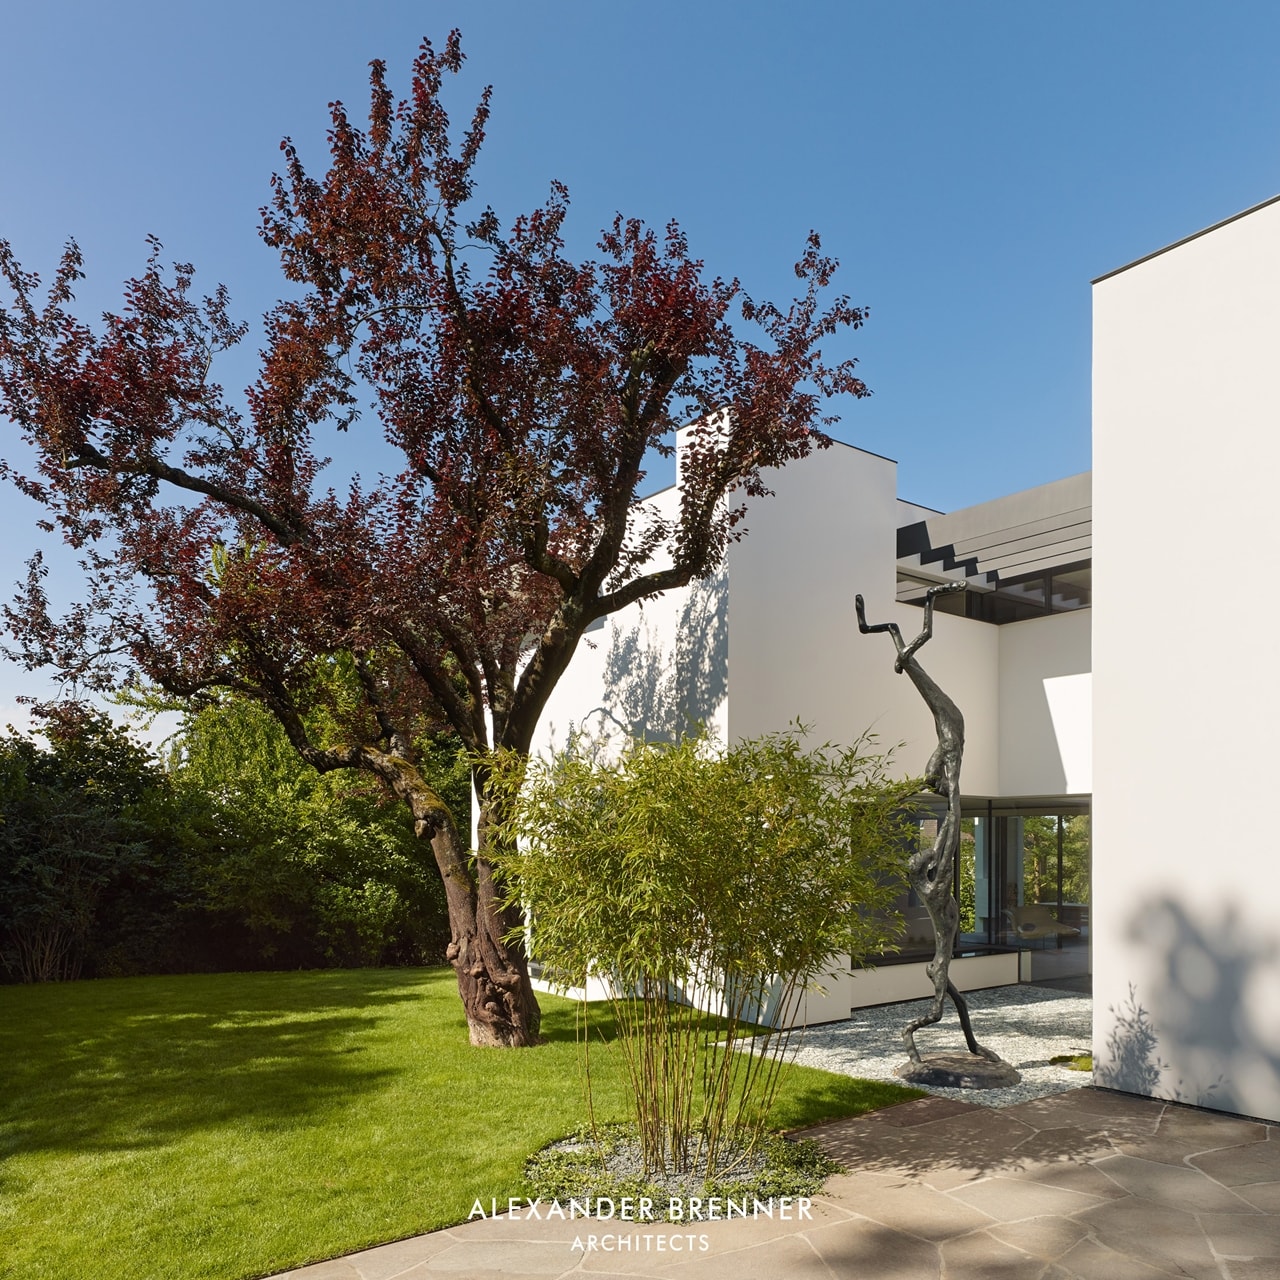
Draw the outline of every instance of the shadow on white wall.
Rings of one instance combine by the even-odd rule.
[[[1104,1047],[1095,1045],[1096,1081],[1099,1085],[1249,1115],[1280,1117],[1280,1020],[1275,1016],[1280,953],[1275,938],[1249,928],[1237,910],[1227,905],[1210,915],[1165,896],[1153,898],[1128,921],[1128,939],[1146,958],[1141,976],[1130,982],[1128,998],[1110,1009],[1111,1028]]]
[[[692,584],[680,613],[674,636],[670,639],[655,633],[644,620],[626,629],[611,621],[609,647],[604,660],[602,703],[585,716],[580,728],[590,734],[612,736],[616,733],[655,742],[672,742],[712,721],[728,692],[728,576],[722,568],[713,577]]]

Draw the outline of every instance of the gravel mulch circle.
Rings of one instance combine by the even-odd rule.
[[[641,1144],[632,1126],[614,1124],[601,1127],[599,1145],[584,1131],[546,1146],[526,1161],[525,1174],[537,1195],[548,1200],[587,1200],[649,1197],[656,1206],[703,1195],[765,1198],[814,1194],[839,1166],[812,1141],[785,1141],[769,1135],[754,1149],[726,1141],[716,1162],[718,1171],[711,1186],[703,1174],[645,1171]]]

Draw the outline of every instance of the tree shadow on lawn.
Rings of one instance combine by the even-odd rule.
[[[814,1069],[788,1061],[784,1069],[778,1096],[769,1118],[769,1129],[785,1131],[799,1130],[835,1118],[852,1117],[928,1095],[923,1091],[892,1083],[861,1079]],[[592,1005],[588,1016],[591,1052],[595,1066],[593,1072],[601,1083],[611,1077],[616,1079],[625,1099],[624,1063],[616,1048],[618,1025],[613,1007],[604,1003]],[[542,1032],[549,1044],[582,1042],[581,1009],[568,1001],[544,1002]],[[690,1009],[687,1016],[706,1021],[706,1033],[714,1039],[724,1029],[724,1021]],[[740,1028],[740,1050],[749,1046],[752,1031],[764,1032],[766,1028]]]
[[[545,1041],[552,1044],[572,1044],[581,1040],[585,1024],[593,1047],[599,1042],[613,1042],[617,1035],[617,1020],[611,1006],[604,1002],[591,1004],[584,1024],[582,1006],[575,1002],[561,998],[549,1000],[540,997],[542,1016],[540,1032]]]
[[[616,1010],[610,1001],[593,1001],[585,1009],[581,1003],[562,998],[540,1000],[542,1011],[541,1035],[548,1044],[581,1044],[585,1030],[588,1034],[591,1049],[612,1047],[619,1041],[619,1024]],[[724,1019],[682,1004],[673,1004],[672,1009],[677,1016],[701,1024],[700,1034],[718,1038],[727,1024]],[[638,1021],[641,1013],[641,1001],[629,1001],[630,1016]],[[753,1032],[765,1029],[747,1027],[739,1027],[739,1034],[745,1041]]]
[[[260,1132],[289,1128],[310,1116],[320,1119],[361,1094],[378,1089],[404,1069],[370,1047],[369,1038],[403,1003],[457,999],[452,974],[397,970],[323,971],[300,973],[255,973],[105,980],[0,989],[0,1156],[35,1150],[106,1151],[160,1146],[197,1131],[238,1122]],[[440,1010],[431,1016],[445,1034],[454,1035],[451,1019]],[[455,1020],[466,1036],[460,1009]]]

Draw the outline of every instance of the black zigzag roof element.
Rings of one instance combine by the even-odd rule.
[[[972,556],[962,560],[956,558],[954,543],[935,548],[930,543],[927,522],[920,521],[900,527],[897,531],[897,556],[898,560],[918,554],[922,565],[941,562],[943,569],[948,572],[960,570],[968,577],[977,577],[980,571],[978,556]]]

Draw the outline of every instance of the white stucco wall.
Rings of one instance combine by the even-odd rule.
[[[1083,609],[1005,625],[999,628],[999,795],[1020,797],[1088,794],[1092,789],[1091,682],[1091,610]]]
[[[541,717],[533,749],[539,752],[563,750],[574,732],[582,731],[617,745],[644,728],[650,737],[669,737],[688,730],[695,721],[704,722],[723,742],[728,740],[727,662],[728,658],[728,590],[723,572],[632,606],[606,618],[584,636],[569,667],[556,686]],[[659,513],[673,517],[677,508],[677,492],[673,487],[653,496],[645,505]]]
[[[735,735],[752,736],[782,727],[798,718],[814,725],[815,736],[847,741],[870,726],[881,710],[873,703],[854,701],[852,693],[874,683],[883,654],[857,631],[853,596],[863,593],[872,621],[885,620],[894,598],[896,518],[896,465],[887,459],[839,444],[784,469],[767,473],[766,480],[775,495],[750,502],[746,538],[730,547],[728,556],[731,608],[731,718]]]
[[[745,539],[731,545],[724,571],[714,579],[628,609],[588,633],[543,714],[535,750],[560,750],[578,728],[620,744],[631,731],[664,737],[687,728],[691,716],[708,721],[725,742],[779,730],[798,720],[812,727],[810,743],[849,742],[868,730],[878,736],[877,748],[896,747],[896,773],[920,775],[937,742],[931,715],[907,677],[894,673],[895,646],[887,634],[860,635],[857,628],[854,595],[864,595],[869,622],[895,621],[908,639],[919,633],[924,611],[895,601],[897,525],[922,511],[896,498],[896,463],[848,446],[837,445],[765,477],[774,495],[750,502]],[[1051,796],[1089,791],[1089,614],[1082,612],[999,627],[943,613],[935,616],[934,637],[919,655],[926,669],[960,706],[967,724],[962,786],[966,797]],[[849,995],[842,980],[809,1017],[843,1016],[831,1010]],[[673,514],[678,494],[670,489],[650,500],[653,510]],[[894,999],[892,984],[876,1000]]]
[[[813,727],[812,741],[848,741],[869,729],[882,747],[897,746],[898,772],[920,774],[937,741],[931,716],[910,682],[893,671],[894,649],[889,635],[859,635],[853,597],[863,593],[870,622],[896,621],[907,638],[918,633],[923,610],[896,602],[896,530],[905,505],[896,498],[896,463],[851,447],[838,444],[766,477],[774,496],[751,501],[745,538],[730,547],[724,576],[625,610],[587,636],[541,718],[539,748],[563,747],[571,727],[622,733],[644,722],[656,731],[685,725],[690,712],[710,723],[725,741],[781,729],[798,719]],[[967,796],[1046,796],[1089,792],[1089,616],[1088,610],[999,627],[939,612],[932,639],[919,655],[924,668],[958,701],[967,723],[962,787]],[[659,509],[674,510],[675,489],[651,500]]]
[[[965,743],[961,773],[961,790],[965,797],[983,797],[999,794],[999,627],[957,616],[938,613],[934,618],[934,636],[917,655],[928,674],[955,700],[965,719]],[[897,735],[906,741],[903,757],[910,773],[921,774],[937,742],[935,726],[925,704],[907,678],[893,673],[893,652],[890,644],[883,679],[891,679],[897,702],[891,722],[902,726]],[[910,605],[895,604],[896,619],[906,639],[918,633],[923,620],[923,610]]]
[[[896,602],[896,532],[901,507],[896,498],[896,463],[848,446],[838,445],[767,477],[775,496],[752,503],[746,539],[730,548],[730,722],[734,736],[751,736],[784,727],[798,718],[813,726],[813,740],[847,742],[870,729],[883,747],[904,743],[897,756],[900,773],[920,773],[936,743],[932,719],[908,678],[894,674],[894,646],[888,634],[859,635],[853,598],[864,595],[869,622],[896,621],[908,638],[920,630],[922,610]],[[918,654],[923,667],[958,700],[966,719],[967,746],[961,781],[966,793],[984,794],[996,785],[997,629],[962,618],[938,615],[933,640]]]
[[[1276,486],[1280,471],[1280,204],[1272,203],[1096,284],[1094,291],[1094,1050],[1099,1084],[1280,1120],[1280,913],[1275,892],[1276,727],[1280,722],[1275,603],[1265,560],[1276,539]]]
[[[897,519],[899,526],[926,520],[940,514],[937,510],[910,502],[905,499],[899,498],[898,503]]]

